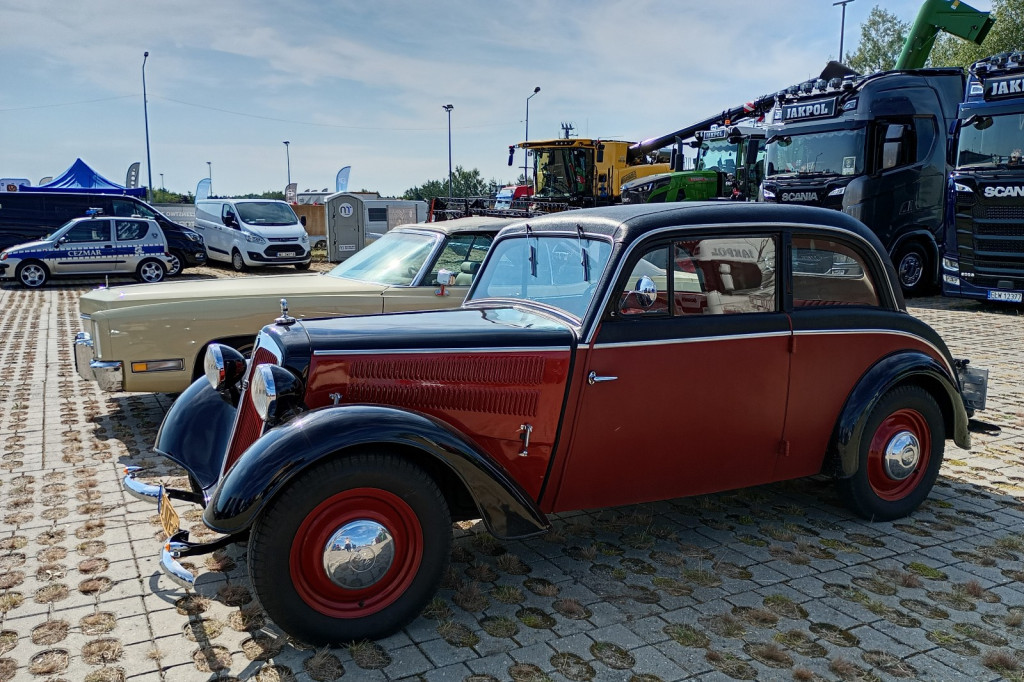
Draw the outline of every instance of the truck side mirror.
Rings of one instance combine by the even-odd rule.
[[[508,166],[512,166],[514,161],[515,147],[514,145],[509,145],[509,149]]]
[[[882,152],[882,159],[881,170],[886,170],[894,167],[900,164],[903,148],[903,137],[906,130],[906,126],[899,124],[889,124],[886,129]]]
[[[604,159],[604,144],[598,144],[597,147],[596,159],[596,163],[603,163]]]

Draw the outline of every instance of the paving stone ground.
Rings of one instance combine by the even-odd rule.
[[[253,599],[241,544],[196,561],[197,591],[188,595],[160,575],[157,560],[161,534],[153,506],[124,495],[118,481],[125,464],[153,465],[159,477],[181,484],[181,473],[151,455],[151,445],[171,398],[154,394],[105,394],[73,373],[72,342],[79,325],[76,300],[90,285],[72,281],[29,292],[9,285],[0,289],[0,639],[0,680],[306,680],[540,681],[575,680],[655,682],[688,679],[892,680],[1024,680],[1024,375],[1024,310],[934,297],[911,300],[911,311],[939,330],[955,354],[990,369],[989,409],[980,417],[1003,428],[998,435],[976,435],[970,453],[948,444],[941,477],[930,499],[910,519],[873,524],[851,516],[837,501],[828,480],[813,479],[659,503],[557,516],[548,536],[524,542],[498,542],[476,522],[457,526],[450,572],[439,595],[412,625],[386,640],[317,651],[290,641],[262,614]],[[189,277],[232,277],[225,268],[202,268]],[[200,528],[199,511],[182,506],[184,524]]]

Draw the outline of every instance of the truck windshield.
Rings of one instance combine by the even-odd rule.
[[[701,143],[696,164],[696,170],[709,170],[716,169],[724,172],[735,173],[738,144],[729,143],[727,139],[719,139]]]
[[[593,151],[585,149],[557,148],[555,149],[537,149],[533,151],[536,160],[535,173],[537,187],[536,196],[551,197],[568,198],[592,194],[588,169],[593,166]]]
[[[608,261],[612,246],[608,242],[571,236],[531,236],[504,239],[494,246],[485,266],[477,276],[477,284],[467,300],[495,298],[530,300],[556,307],[580,319],[584,316],[594,297],[599,279]]]
[[[767,147],[767,176],[846,175],[858,175],[863,173],[866,142],[865,129],[829,131],[790,135],[781,130],[774,133],[777,137]]]
[[[389,285],[411,285],[438,241],[439,236],[410,232],[389,232],[384,235],[328,272],[328,276]]]
[[[293,225],[298,222],[294,212],[288,205],[281,202],[249,202],[236,204],[240,219],[247,224],[258,225]]]
[[[975,116],[971,124],[961,127],[957,153],[957,169],[982,168],[1018,168],[1024,171],[1024,161],[1022,161],[1022,149],[1024,149],[1024,112],[989,116]]]

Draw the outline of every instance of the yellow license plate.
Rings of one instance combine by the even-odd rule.
[[[166,490],[162,490],[159,511],[160,522],[164,531],[169,538],[176,534],[180,528],[180,520],[179,516],[173,507]]]

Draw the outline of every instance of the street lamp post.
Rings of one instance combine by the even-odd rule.
[[[160,173],[161,185],[161,189],[165,188],[164,187],[164,173]]]
[[[209,192],[209,196],[213,197],[212,186],[212,161],[207,161],[208,168]]]
[[[537,85],[531,95],[526,98],[525,138],[523,142],[528,142],[529,138],[528,136],[529,102],[531,98],[540,92],[540,87]],[[526,184],[530,184],[528,169],[528,160],[529,150],[524,147],[524,180]]]
[[[287,174],[287,186],[291,186],[290,167],[290,153],[289,149],[290,141],[287,140],[282,142],[284,143],[286,150]]]
[[[839,49],[839,62],[843,64],[843,53],[845,25],[845,13],[847,4],[854,0],[838,0],[837,2],[833,2],[833,6],[840,5],[842,9],[841,20],[840,42]]]
[[[145,71],[145,67],[149,52],[145,50],[142,66],[142,79],[144,99],[144,112],[145,132],[146,146],[147,168],[148,179],[147,190],[147,199],[152,201],[152,177],[151,166],[150,147],[148,123],[148,103],[146,90]]]
[[[447,104],[442,106],[448,115],[448,194],[448,198],[452,199],[452,158],[451,135],[451,112],[454,108],[452,104]]]

